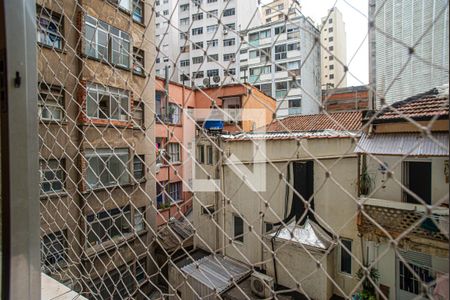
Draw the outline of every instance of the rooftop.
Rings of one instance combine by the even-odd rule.
[[[434,88],[429,91],[413,96],[401,101],[399,101],[383,109],[376,117],[374,121],[376,123],[395,121],[407,121],[407,117],[414,120],[428,120],[434,117],[437,118],[444,118],[448,119],[449,110],[448,85],[443,85],[445,86]]]
[[[345,131],[357,131],[361,129],[362,116],[361,112],[338,112],[334,113],[325,113],[310,115],[291,116],[281,119],[275,120],[265,128],[267,132],[282,132],[314,131],[330,130]]]

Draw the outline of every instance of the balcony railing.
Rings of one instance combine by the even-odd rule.
[[[358,223],[360,232],[365,233],[374,234],[383,237],[387,237],[386,232],[395,238],[403,234],[409,238],[420,238],[448,243],[449,215],[449,208],[441,207],[432,208],[427,217],[427,208],[423,205],[377,199],[363,198],[360,200],[363,207],[364,214],[362,213]]]

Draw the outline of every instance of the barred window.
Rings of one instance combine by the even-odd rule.
[[[234,61],[235,59],[235,53],[228,53],[223,55],[223,60],[226,61]]]
[[[207,70],[207,76],[210,77],[215,76],[219,76],[219,70],[217,69],[213,69],[211,70]]]
[[[41,191],[41,195],[60,193],[64,191],[65,185],[65,173],[64,169],[65,161],[64,159],[59,160],[55,159],[50,159],[46,160],[40,160],[40,173]]]
[[[145,207],[140,207],[134,210],[134,226],[135,232],[141,232],[145,230],[146,229],[145,224]]]
[[[112,150],[110,149],[89,149],[85,151],[85,157],[87,161],[86,172],[86,179],[89,189],[102,188],[126,184],[130,183],[128,169],[129,153],[128,149],[122,148]]]
[[[223,12],[223,16],[225,17],[235,15],[235,8],[228,8],[230,9],[225,9]]]
[[[143,128],[144,126],[144,103],[141,101],[134,101],[133,109],[133,113],[132,117],[134,124],[135,127]]]
[[[233,38],[229,39],[224,39],[223,42],[224,47],[231,46],[235,45],[236,44],[236,40]]]
[[[168,190],[169,200],[172,202],[177,202],[181,200],[182,200],[182,183],[180,180],[179,182],[169,183],[167,186]]]
[[[39,86],[38,109],[39,116],[41,120],[52,121],[62,121],[64,118],[64,92],[61,86],[51,85],[42,82]]]
[[[219,58],[218,54],[211,54],[213,55],[208,55],[207,57],[207,61],[210,62],[214,62],[219,60]],[[208,76],[210,76],[209,74]]]
[[[145,62],[145,58],[144,51],[140,49],[136,48],[133,48],[133,72],[136,74],[140,75],[144,75]]]
[[[133,20],[139,23],[143,23],[144,21],[144,2],[141,0],[133,0],[133,12],[132,16]]]
[[[40,44],[48,46],[54,48],[59,49],[63,49],[63,22],[64,18],[63,15],[58,14],[43,7],[37,6],[37,40]]]

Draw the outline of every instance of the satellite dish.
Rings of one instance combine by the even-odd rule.
[[[209,86],[210,82],[209,78],[205,78],[203,79],[203,83],[205,86]]]
[[[220,81],[220,76],[216,76],[218,75],[214,76],[213,75],[213,79],[214,83],[219,83]]]

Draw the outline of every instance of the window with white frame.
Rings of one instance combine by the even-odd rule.
[[[168,110],[168,115],[166,119],[166,122],[172,124],[180,124],[181,120],[181,115],[180,117],[181,111],[181,110],[179,106],[177,104],[173,103],[169,103]]]
[[[207,27],[207,33],[213,33],[217,31],[218,27],[218,25],[210,25],[208,26]]]
[[[300,50],[300,42],[298,42],[296,43],[288,44],[287,49],[287,51],[291,51]]]
[[[207,46],[210,48],[219,46],[218,45],[218,39],[213,39],[215,40],[211,40],[207,41]]]
[[[65,173],[64,168],[65,160],[63,159],[59,160],[55,159],[50,159],[46,160],[40,160],[40,178],[41,192],[40,190],[41,195],[50,194],[60,193],[64,191],[65,183]]]
[[[135,155],[133,159],[133,171],[134,179],[139,182],[143,180],[145,177],[145,156],[143,155]]]
[[[228,53],[223,55],[223,60],[226,61],[235,61],[235,53]]]
[[[179,6],[181,12],[189,11],[189,4],[181,4],[180,7]]]
[[[206,150],[207,158],[207,164],[212,165],[213,165],[214,161],[214,158],[213,147],[209,145],[206,148],[207,152]]]
[[[207,18],[211,18],[219,16],[218,15],[218,11],[217,9],[215,10],[208,11],[207,16]]]
[[[58,14],[53,12],[46,8],[38,6],[37,9],[37,39],[38,43],[51,47],[58,49],[62,49],[63,45],[63,15]]]
[[[143,23],[144,21],[144,4],[143,0],[133,0],[133,12],[132,16],[133,20],[139,23]]]
[[[199,64],[203,62],[204,57],[203,56],[199,56],[197,57],[193,57],[192,59],[192,63],[195,64]]]
[[[203,18],[203,13],[195,13],[197,14],[192,14],[192,19],[193,21],[202,20]]]
[[[198,35],[203,34],[203,27],[199,27],[197,28],[193,28],[192,31],[192,35]]]
[[[181,18],[179,22],[180,25],[189,25],[190,20],[188,16],[187,18]]]
[[[95,214],[91,214],[86,216],[87,224],[87,243],[91,246],[99,244],[117,238],[124,237],[124,235],[131,233],[131,212],[129,204],[128,206],[120,208],[115,208],[111,210],[102,211]]]
[[[67,242],[67,234],[65,230],[50,233],[42,237],[41,242],[41,261],[46,271],[51,271],[49,267],[61,266],[61,265],[66,263],[67,257],[67,249],[68,251]]]
[[[85,30],[84,35],[85,41],[84,54],[90,57],[107,61],[115,65],[129,68],[130,64],[131,44],[129,34],[114,27],[100,20],[98,20],[88,15],[85,15]]]
[[[60,86],[50,85],[42,82],[39,86],[38,109],[40,119],[48,121],[62,121],[64,117],[64,94],[63,90]]]
[[[181,160],[180,149],[180,145],[177,143],[169,143],[167,148],[169,157],[169,162],[174,163],[180,162]]]
[[[133,123],[134,126],[142,128],[144,125],[144,103],[141,101],[134,101],[133,108],[133,112],[132,117],[134,124]]]
[[[287,59],[287,48],[285,44],[281,45],[279,45],[275,46],[275,60]]]
[[[225,17],[235,15],[235,8],[228,8],[230,9],[225,9],[223,12],[223,17]]]
[[[204,46],[203,42],[194,42],[196,43],[192,43],[192,50],[203,49],[203,44]]]
[[[236,40],[233,38],[229,39],[224,39],[223,42],[224,47],[231,46],[235,45],[236,44]]]
[[[140,49],[136,48],[133,48],[133,72],[136,74],[140,75],[144,75],[145,62],[144,59],[145,58],[144,51]]]
[[[207,70],[207,75],[208,77],[219,76],[219,69],[210,69],[212,70]]]
[[[177,202],[181,200],[182,200],[182,183],[180,180],[179,182],[169,183],[167,186],[168,193],[169,199],[172,202]]]
[[[87,116],[91,118],[104,119],[127,121],[129,117],[129,100],[130,96],[128,91],[110,87],[106,87],[95,83],[87,83],[86,110]]]
[[[190,65],[190,60],[188,59],[184,60],[180,60],[180,67],[186,67]]]
[[[220,59],[219,58],[218,54],[212,54],[207,56],[207,61],[210,62],[216,62]],[[210,76],[209,74],[208,76]]]
[[[205,163],[205,152],[204,145],[197,145],[197,159],[198,163],[203,164]]]
[[[101,188],[126,184],[130,183],[129,176],[129,169],[128,165],[129,159],[129,150],[125,148],[119,148],[117,149],[89,149],[85,151],[85,159],[87,160],[86,173],[86,180],[89,189]]]
[[[134,226],[135,232],[141,232],[145,230],[145,207],[140,207],[134,210]]]

